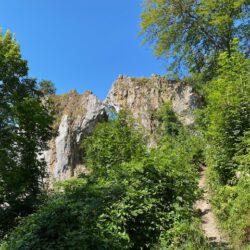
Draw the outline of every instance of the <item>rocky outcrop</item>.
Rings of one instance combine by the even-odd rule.
[[[67,179],[72,176],[77,175],[77,173],[86,171],[82,161],[82,157],[81,142],[84,137],[92,133],[96,123],[107,118],[103,103],[97,99],[97,97],[90,92],[86,92],[81,96],[77,92],[73,91],[67,94],[59,96],[54,96],[53,101],[55,106],[56,120],[55,127],[58,131],[57,137],[51,140],[49,144],[49,150],[45,152],[45,159],[47,163],[50,174],[50,178],[58,180]]]
[[[92,133],[95,126],[99,121],[108,119],[105,111],[105,107],[110,106],[114,107],[117,111],[122,108],[128,109],[145,129],[152,135],[153,135],[157,127],[157,122],[154,118],[154,114],[161,105],[166,102],[171,102],[174,110],[183,124],[189,126],[194,123],[193,110],[202,104],[201,99],[189,85],[179,82],[167,80],[165,77],[153,76],[150,78],[138,78],[124,77],[120,75],[113,85],[105,101],[99,101],[95,95],[88,91],[81,95],[74,90],[67,94],[53,97],[56,111],[56,118],[55,127],[59,134],[49,143],[49,149],[44,154],[52,180],[53,179],[59,180],[68,178],[86,170],[83,163],[82,155],[81,142],[84,137]]]
[[[153,115],[162,104],[166,102],[170,102],[179,119],[184,125],[189,126],[193,125],[194,121],[193,110],[202,104],[202,101],[199,95],[194,91],[192,87],[182,82],[172,81],[168,80],[164,77],[155,75],[150,78],[135,78],[119,76],[119,79],[115,81],[111,89],[105,102],[108,105],[113,106],[117,111],[121,108],[125,108],[131,111],[136,119],[138,119],[143,126],[153,134],[157,126],[157,122],[154,120]]]

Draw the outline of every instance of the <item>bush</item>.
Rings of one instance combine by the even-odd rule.
[[[123,110],[124,111],[120,111],[116,118],[108,122],[99,123],[96,127],[94,134],[83,141],[83,146],[85,154],[84,158],[86,163],[88,167],[94,170],[96,174],[98,173],[107,175],[109,170],[115,167],[124,162],[128,162],[134,159],[138,159],[143,158],[146,153],[146,142],[145,138],[142,133],[135,129],[136,124],[128,112]]]
[[[222,227],[227,231],[230,237],[232,243],[235,249],[244,249],[248,245],[250,240],[249,236],[250,222],[249,218],[250,216],[250,189],[249,176],[242,175],[238,181],[237,185],[231,186],[227,185],[218,187],[216,193],[214,193],[213,201],[213,205],[216,213],[221,222]]]
[[[8,240],[8,244],[2,247],[5,249],[45,249],[70,249],[74,250],[81,249],[126,249],[129,244],[126,234],[122,234],[116,227],[111,224],[103,224],[101,220],[104,209],[109,206],[114,197],[117,198],[117,191],[115,187],[108,188],[104,186],[92,184],[80,179],[61,183],[60,188],[61,192],[56,193],[38,212],[28,217],[12,234]]]
[[[217,249],[216,247],[209,245],[208,241],[204,235],[204,234],[200,226],[200,220],[193,215],[191,213],[189,219],[184,220],[182,221],[178,221],[178,219],[171,230],[164,232],[161,236],[160,241],[161,239],[159,246],[154,249],[175,250],[198,250],[196,249],[203,250],[213,250]],[[220,249],[222,248],[218,248],[218,250]]]

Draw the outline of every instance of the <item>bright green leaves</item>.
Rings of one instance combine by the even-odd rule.
[[[248,14],[249,5],[248,1],[240,0],[236,1],[230,0],[217,1],[213,0],[199,1],[190,0],[186,1],[174,0],[165,0],[161,1],[151,0],[147,0],[144,5],[144,9],[141,16],[141,32],[144,36],[144,41],[153,43],[155,50],[156,56],[164,56],[171,58],[169,71],[173,70],[181,76],[185,70],[185,66],[189,71],[189,73],[203,73],[204,78],[203,81],[207,81],[213,77],[216,71],[216,59],[220,52],[227,51],[230,55],[232,42],[235,37],[240,38],[241,48],[246,54],[249,50],[247,43],[249,24],[249,18]]]
[[[217,215],[221,222],[223,228],[228,232],[234,249],[244,249],[247,244],[247,236],[250,223],[248,219],[250,210],[249,201],[250,197],[249,174],[250,167],[249,148],[250,114],[250,74],[249,76],[250,61],[238,49],[238,41],[235,39],[231,46],[230,54],[227,52],[221,53],[218,58],[218,67],[216,75],[213,80],[208,83],[205,89],[207,102],[207,106],[202,112],[202,118],[200,124],[203,128],[206,139],[207,146],[205,151],[206,155],[206,163],[208,167],[209,179],[209,185],[213,194],[213,204]]]
[[[155,116],[159,123],[159,126],[158,133],[160,137],[160,138],[165,135],[176,136],[177,136],[182,128],[182,126],[172,108],[171,104],[167,103],[165,103],[157,112]]]
[[[230,240],[233,246],[233,249],[247,249],[249,245],[248,236],[249,238],[249,232],[248,232],[250,224],[249,216],[250,214],[250,191],[249,174],[247,177],[244,173],[244,169],[243,172],[239,172],[241,175],[237,181],[237,185],[231,186],[228,185],[220,187],[217,187],[217,192],[213,198],[213,204],[216,213],[221,222],[222,226],[228,233],[230,237]]]
[[[225,52],[220,55],[218,61],[218,77],[209,83],[206,88],[208,105],[206,109],[207,130],[206,133],[208,142],[212,144],[217,156],[217,168],[222,180],[226,182],[233,176],[237,168],[237,165],[233,159],[238,150],[238,145],[245,132],[250,130],[249,124],[250,118],[250,105],[249,101],[250,95],[250,89],[249,60],[244,57],[237,49],[235,46],[231,53],[231,57]],[[214,150],[210,147],[211,153]]]
[[[238,27],[235,23],[243,23],[247,21],[249,22],[248,18],[245,16],[247,13],[247,8],[249,8],[249,3],[244,0],[223,0],[217,1],[213,0],[207,1],[203,0],[201,3],[201,7],[199,8],[199,12],[210,25],[215,27],[218,34],[221,34],[221,39],[228,40],[232,42],[232,39],[236,36],[234,36],[238,31]],[[226,52],[230,52],[229,48],[225,47]],[[230,44],[227,45],[230,46]]]
[[[7,31],[5,35],[0,34],[0,78],[1,80],[5,80],[11,78],[16,78],[26,76],[28,71],[27,62],[27,61],[22,59],[21,56],[20,47],[13,38],[12,34],[8,31]]]
[[[112,121],[98,124],[94,134],[91,137],[84,139],[85,159],[88,167],[93,168],[94,170],[102,172],[107,174],[107,172],[110,168],[115,167],[119,165],[124,162],[128,162],[134,159],[139,159],[144,156],[145,152],[146,152],[145,141],[143,134],[139,132],[133,127],[135,123],[129,114],[124,111],[122,111],[118,114],[118,118]]]
[[[85,140],[84,144],[87,149],[85,158],[93,170],[91,179],[97,174],[99,176],[98,183],[104,187],[110,189],[116,188],[117,196],[114,196],[112,205],[106,208],[104,213],[100,216],[102,228],[118,232],[130,239],[124,248],[134,249],[158,247],[160,236],[173,227],[175,219],[179,221],[189,218],[192,214],[192,207],[193,203],[200,195],[197,189],[197,179],[198,175],[197,166],[194,165],[196,155],[198,152],[196,141],[192,139],[188,132],[183,130],[172,110],[169,104],[165,104],[156,115],[162,127],[159,131],[162,137],[160,144],[157,148],[150,150],[146,153],[140,146],[141,142],[136,131],[123,113],[119,114],[117,120],[112,120],[111,122],[99,125],[91,138]],[[122,151],[129,146],[132,141],[134,149],[139,149],[140,154],[135,154],[136,150],[128,151],[124,150],[129,154],[124,155]],[[91,151],[88,147],[93,148],[93,144],[95,150]],[[127,143],[123,145],[121,139]],[[123,155],[127,157],[118,158]],[[173,239],[169,239],[170,244]],[[123,148],[119,148],[122,144]]]
[[[237,152],[235,157],[233,158],[239,163],[240,167],[239,170],[242,176],[243,175],[244,177],[245,173],[247,176],[250,172],[250,131],[248,131],[244,133],[244,134],[241,138],[241,140],[239,144],[237,146]]]
[[[208,100],[211,105],[218,106],[222,105],[225,106],[235,105],[243,98],[248,96],[250,92],[249,81],[250,83],[250,76],[249,71],[250,65],[250,61],[242,54],[237,50],[237,40],[235,40],[230,57],[227,52],[220,54],[218,61],[218,77],[213,80],[211,84],[207,88],[208,95],[207,96]]]

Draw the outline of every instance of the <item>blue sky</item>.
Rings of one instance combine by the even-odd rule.
[[[156,59],[151,48],[147,45],[141,46],[142,38],[137,35],[140,29],[140,16],[142,0],[32,0],[0,0],[0,7],[1,12],[0,19],[0,26],[4,31],[7,29],[16,34],[16,38],[21,45],[23,57],[29,61],[30,76],[53,81],[59,94],[75,89],[81,94],[86,90],[91,90],[101,99],[105,98],[112,83],[117,77],[120,74],[132,76],[149,76],[154,73],[164,75],[166,71],[166,65],[164,61]]]

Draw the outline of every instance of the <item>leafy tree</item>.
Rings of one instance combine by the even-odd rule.
[[[181,124],[178,119],[172,108],[172,107],[170,103],[166,103],[157,111],[156,116],[157,119],[159,123],[158,135],[159,133],[160,138],[164,136],[164,135],[177,136],[182,128]]]
[[[83,143],[84,150],[86,155],[85,158],[88,167],[93,168],[96,172],[100,171],[100,173],[108,174],[109,169],[117,166],[125,162],[129,162],[134,159],[138,159],[144,156],[146,151],[145,143],[145,139],[142,133],[138,132],[134,127],[135,126],[135,122],[127,111],[123,110],[118,113],[117,117],[108,122],[101,123],[96,126],[95,132],[92,136],[85,139]]]
[[[189,73],[198,73],[202,72],[204,75],[203,82],[213,77],[216,70],[216,59],[220,53],[226,51],[230,57],[232,49],[231,43],[236,36],[240,39],[241,51],[248,55],[249,51],[249,1],[245,0],[188,0],[184,1],[180,0],[145,0],[144,10],[141,16],[141,33],[144,34],[144,41],[148,41],[153,43],[155,48],[155,52],[157,56],[165,56],[170,59],[171,65],[170,70],[175,70],[179,75]],[[189,71],[184,70],[184,65]]]
[[[56,93],[56,89],[54,83],[51,81],[46,80],[42,80],[39,84],[39,90],[45,95],[54,95]]]
[[[36,80],[28,78],[28,69],[27,62],[21,58],[20,48],[9,31],[4,35],[0,35],[0,238],[15,224],[19,218],[32,212],[42,190],[42,180],[45,176],[45,164],[43,160],[38,158],[46,147],[47,140],[51,138],[51,127],[53,119],[49,114],[49,110],[42,105],[41,101],[41,97],[36,87]]]

